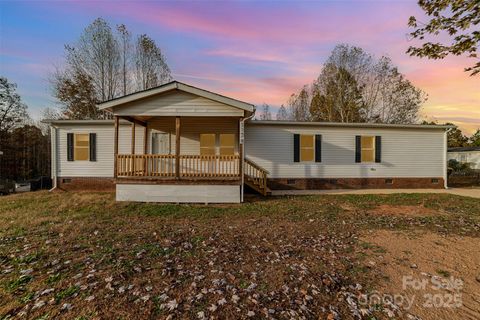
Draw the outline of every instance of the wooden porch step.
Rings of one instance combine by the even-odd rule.
[[[261,194],[265,196],[271,195],[271,191],[268,187],[264,188],[260,186],[260,185],[256,180],[251,177],[247,175],[245,175],[245,179],[244,181],[246,185],[247,185],[254,190]]]

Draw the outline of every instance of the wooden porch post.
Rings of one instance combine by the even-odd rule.
[[[119,118],[118,116],[114,116],[115,120],[114,139],[114,178],[117,178],[118,170],[117,165],[118,151],[118,147],[119,127]]]
[[[136,176],[136,159],[134,155],[135,155],[135,138],[136,126],[135,122],[132,122],[132,130],[131,139],[132,137],[131,144],[132,163],[132,167],[133,175]]]
[[[135,136],[136,126],[135,122],[132,122],[132,130],[131,139],[132,137],[131,146],[131,154],[134,155],[135,153]]]
[[[147,126],[145,126],[144,129],[144,144],[143,153],[146,154],[147,154],[147,145],[148,141],[147,143],[148,131]]]
[[[148,167],[147,156],[146,158],[147,150],[147,143],[148,129],[146,124],[144,127],[144,131],[143,136],[144,134],[143,149],[143,175],[146,176],[147,176]]]
[[[175,125],[176,133],[175,137],[176,141],[175,148],[175,175],[178,180],[180,177],[180,159],[179,161],[180,151],[180,126],[181,124],[179,115],[178,117],[177,115]]]

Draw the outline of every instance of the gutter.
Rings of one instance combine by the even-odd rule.
[[[242,127],[243,127],[243,142],[242,146],[243,150],[242,149],[241,168],[242,168],[241,173],[242,171],[241,179],[240,198],[240,202],[243,203],[244,199],[244,172],[245,164],[244,166],[245,154],[245,122],[253,118],[255,114],[255,110],[253,110],[252,114],[248,117],[247,118],[243,118],[240,122]]]
[[[50,125],[51,139],[51,168],[52,188],[48,191],[51,192],[57,188],[57,156],[56,158],[57,152],[57,146],[56,142],[57,134],[57,129],[54,125]]]

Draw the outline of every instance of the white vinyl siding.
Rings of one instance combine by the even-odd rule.
[[[403,177],[443,177],[445,168],[445,135],[443,130],[435,129],[361,128],[317,127],[295,125],[252,125],[247,123],[245,130],[245,148],[246,156],[270,172],[269,178],[302,178],[306,177],[317,178]],[[56,136],[56,165],[58,177],[113,177],[114,129],[113,124],[65,124],[57,125]],[[217,139],[221,133],[235,134],[235,152],[238,152],[238,119],[234,118],[181,118],[181,154],[200,154],[200,133],[216,133]],[[67,135],[69,133],[97,133],[97,161],[67,161]],[[293,163],[293,136],[295,134],[322,134],[322,162]],[[355,135],[382,136],[382,163],[355,163]],[[172,154],[175,149],[175,117],[167,117],[148,122],[148,154],[151,146],[151,132],[166,132],[170,134]],[[131,153],[131,124],[124,124],[120,126],[119,145],[119,153]],[[143,154],[143,126],[136,125],[136,153]]]
[[[72,124],[58,125],[56,141],[57,147],[57,177],[113,177],[114,159],[114,127],[113,122],[109,124],[90,124],[86,125]],[[199,139],[201,133],[215,133],[217,142],[216,147],[216,153],[219,154],[218,138],[220,134],[235,134],[235,152],[238,153],[238,129],[239,123],[237,118],[223,118],[197,117],[195,118],[181,118],[181,154],[194,155],[200,155],[200,143]],[[97,144],[96,148],[97,156],[96,161],[67,161],[67,133],[97,133]],[[166,117],[148,121],[147,146],[147,154],[151,149],[152,132],[166,133],[170,134],[171,154],[175,154],[175,117]],[[119,154],[131,154],[131,124],[121,124],[119,131]],[[144,127],[136,124],[135,147],[136,154],[143,154],[144,142]]]
[[[247,157],[270,172],[269,177],[274,178],[351,178],[374,177],[444,177],[444,130],[432,129],[360,128],[318,127],[295,125],[264,125],[247,123],[245,131],[245,152]],[[322,134],[322,163],[310,163],[294,162],[293,134]],[[367,136],[381,136],[382,142],[382,163],[355,163],[355,139],[356,135]]]
[[[226,117],[224,118],[196,117],[194,118],[181,118],[181,127],[180,154],[191,155],[200,155],[200,133],[211,133],[216,135],[216,153],[219,154],[219,134],[235,134],[235,153],[238,153],[238,135],[239,119]],[[176,141],[175,136],[175,117],[165,117],[167,118],[152,119],[148,123],[149,132],[164,132],[170,134],[172,155],[174,154]],[[151,136],[148,140],[149,148],[150,151]]]
[[[161,95],[135,101],[116,107],[114,111],[115,115],[138,116],[222,116],[236,116],[240,117],[244,115],[244,110],[202,97],[176,90],[178,91],[169,92]]]
[[[104,124],[96,125],[92,124],[86,125],[59,125],[56,133],[56,140],[57,150],[56,154],[57,174],[58,177],[113,177],[114,159],[114,128],[113,124]],[[96,161],[67,161],[67,133],[96,133]],[[131,124],[120,125],[119,134],[119,153],[131,153]],[[143,127],[136,125],[136,149],[136,153],[143,153]]]

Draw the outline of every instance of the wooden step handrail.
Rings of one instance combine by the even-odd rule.
[[[269,172],[260,166],[249,159],[245,157],[245,162],[244,173],[247,178],[251,179],[253,184],[258,186],[260,192],[265,196],[267,195],[268,189],[267,185],[268,179],[267,179]]]
[[[252,166],[259,170],[263,171],[267,174],[271,173],[270,172],[259,165],[250,159],[246,157],[245,158],[245,163],[247,163]]]

